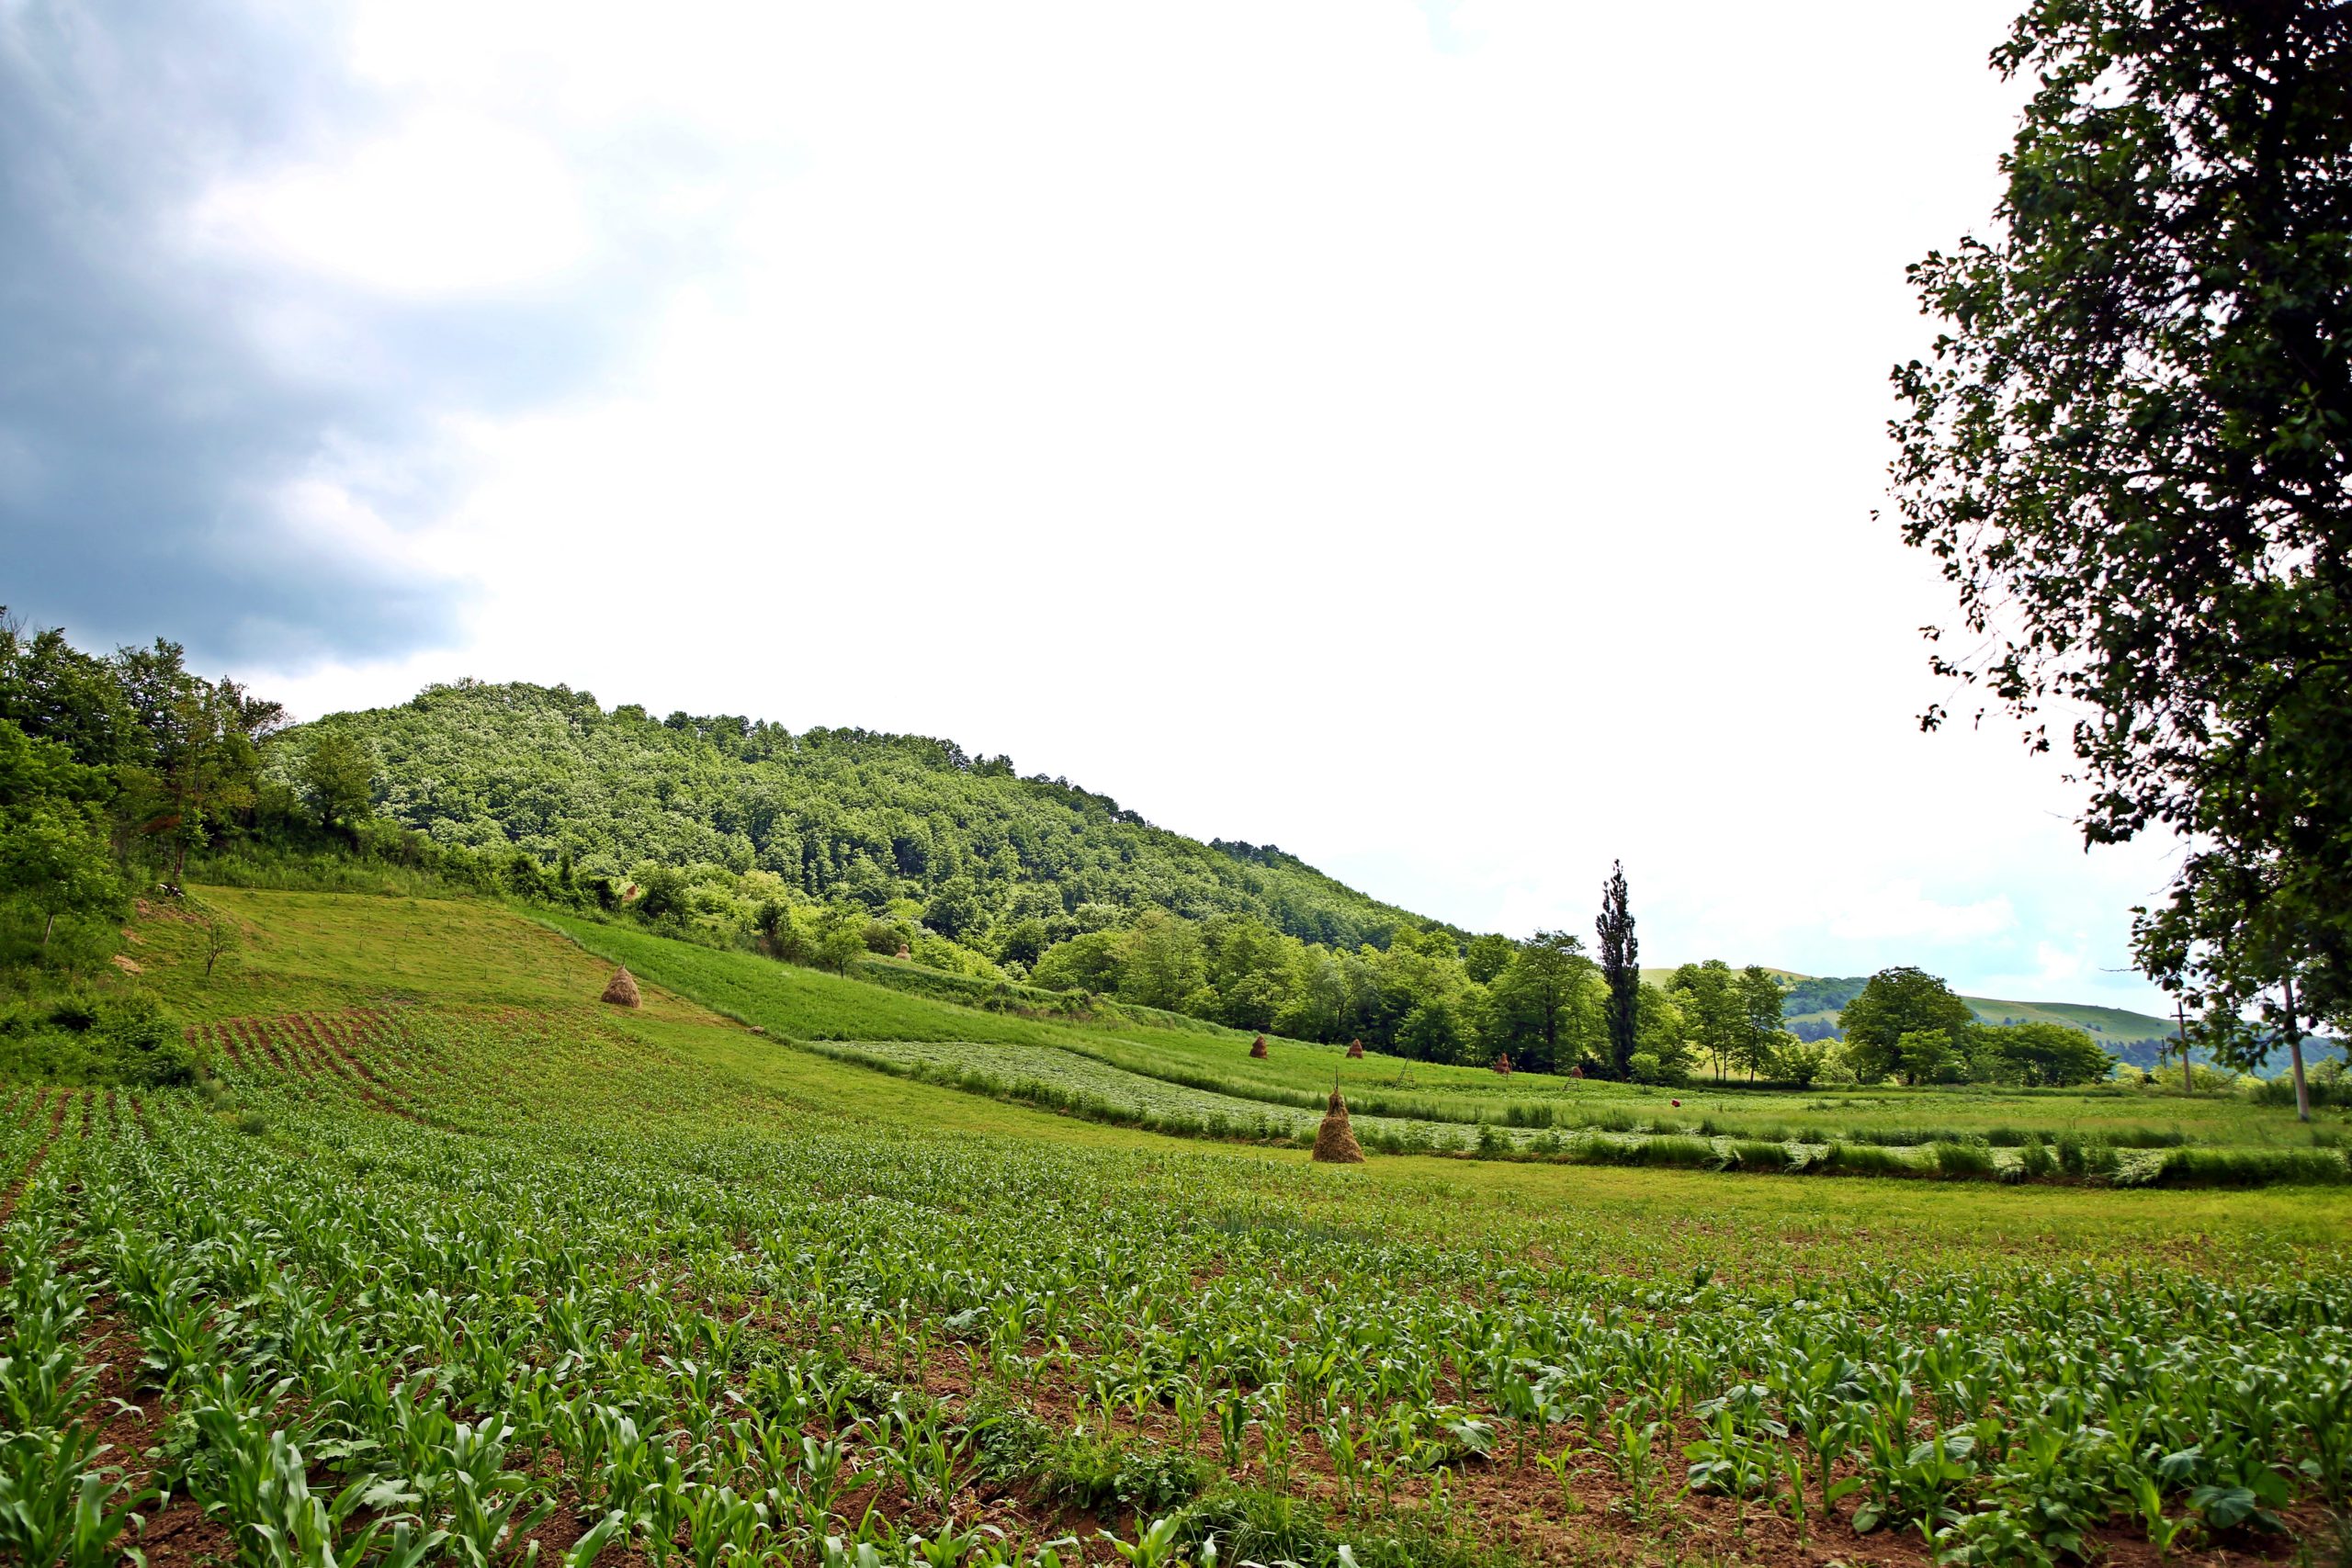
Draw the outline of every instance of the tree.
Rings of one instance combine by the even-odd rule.
[[[228,815],[254,805],[260,771],[259,742],[286,722],[282,705],[254,696],[233,681],[207,682],[186,671],[180,646],[159,639],[151,649],[122,649],[114,663],[152,748],[145,764],[128,771],[151,807],[141,830],[165,842],[172,860],[166,885],[176,890],[182,880],[188,850],[207,845]]]
[[[1840,1013],[1849,1058],[1857,1073],[1868,1080],[1897,1074],[1912,1084],[1924,1081],[1919,1073],[1940,1068],[1942,1056],[1975,1024],[1973,1010],[1940,979],[1912,966],[1895,966],[1876,973]],[[1905,1035],[1942,1035],[1941,1051],[1931,1066],[1924,1055],[1934,1043],[1924,1038],[1912,1042],[1912,1055],[1906,1058],[1903,1043]]]
[[[22,814],[9,814],[0,833],[0,893],[21,899],[42,918],[41,949],[45,953],[60,916],[106,915],[121,907],[122,881],[101,834],[87,815],[56,803],[43,802]]]
[[[1120,943],[1122,961],[1117,993],[1124,999],[1156,1008],[1180,1011],[1204,989],[1206,974],[1197,924],[1156,909],[1146,911]]]
[[[1573,933],[1541,930],[1521,947],[1489,988],[1491,1043],[1512,1055],[1517,1065],[1532,1071],[1565,1071],[1583,1055],[1577,1025],[1579,1002],[1594,968]]]
[[[1977,1027],[1976,1042],[1981,1052],[1993,1057],[2014,1080],[2033,1086],[2066,1086],[2098,1081],[2112,1074],[2116,1060],[2082,1030],[2052,1022],[2025,1021],[2012,1024]]]
[[[242,933],[234,921],[220,912],[208,908],[201,912],[206,979],[210,979],[220,960],[235,953],[242,944]]]
[[[2286,883],[2288,867],[2282,856],[2234,856],[2210,849],[2196,857],[2199,874],[2178,886],[2168,907],[2143,921],[2140,944],[2144,967],[2173,984],[2204,1018],[2203,1041],[2219,1066],[2247,1071],[2265,1064],[2272,1045],[2282,1040],[2288,1046],[2299,1120],[2309,1122],[2311,1107],[2302,1049],[2306,1025],[2320,1017],[2345,1018],[2347,990],[2339,960],[2321,929],[2324,922]],[[2260,1027],[2229,1028],[2219,1021],[2222,1014],[2257,1021]]]
[[[1659,987],[1644,984],[1638,987],[1636,998],[1637,1019],[1636,1055],[1648,1057],[1654,1065],[1648,1077],[1629,1070],[1628,1077],[1643,1082],[1681,1082],[1689,1076],[1690,1024],[1676,996]]]
[[[1941,1028],[1904,1031],[1897,1039],[1892,1053],[1891,1069],[1911,1085],[1945,1081],[1961,1076],[1953,1032]]]
[[[1123,960],[1115,931],[1082,932],[1051,947],[1039,957],[1031,976],[1035,984],[1045,988],[1114,993],[1118,989]]]
[[[1475,937],[1466,946],[1464,956],[1465,972],[1469,979],[1480,985],[1489,984],[1509,965],[1518,946],[1508,937],[1496,932]]]
[[[1713,1060],[1717,1080],[1724,1077],[1727,1066],[1738,1057],[1747,1034],[1746,1007],[1737,977],[1723,960],[1714,959],[1679,966],[1670,978],[1667,989],[1677,999],[1690,1038]]]
[[[999,940],[997,953],[999,963],[1034,965],[1049,944],[1047,930],[1041,920],[1033,918],[1016,921],[1003,929]]]
[[[819,923],[813,953],[816,966],[845,976],[867,947],[865,931],[871,918],[863,907],[844,901],[828,905]]]
[[[978,931],[986,923],[986,910],[972,877],[960,874],[944,882],[922,909],[922,925],[954,941]]]
[[[1736,1064],[1747,1068],[1751,1081],[1760,1073],[1769,1076],[1776,1070],[1780,1055],[1790,1037],[1783,1029],[1784,990],[1777,978],[1760,966],[1749,965],[1741,971],[1736,986],[1741,1012],[1741,1029],[1735,1055]]]
[[[1621,1079],[1628,1076],[1632,1055],[1638,1047],[1640,979],[1635,923],[1630,913],[1627,886],[1621,863],[1616,863],[1604,888],[1602,911],[1596,920],[1601,974],[1608,992],[1605,1015],[1611,1071]]]
[[[339,730],[324,730],[312,744],[303,761],[301,776],[305,793],[322,827],[356,834],[356,826],[373,813],[372,761],[362,746]]]
[[[1441,996],[1418,1005],[1399,1024],[1396,1037],[1397,1053],[1410,1059],[1440,1063],[1454,1063],[1464,1060],[1464,1034],[1452,1002]]]
[[[2036,0],[1993,61],[2038,84],[2009,155],[1995,237],[1929,255],[1910,272],[1926,310],[1948,321],[1929,364],[1899,367],[1896,485],[1905,539],[1941,558],[1978,654],[1930,661],[2028,723],[2035,749],[2051,746],[2039,709],[2054,700],[2081,714],[2067,739],[2089,799],[2079,823],[2087,843],[2120,841],[2159,826],[2188,840],[2168,905],[2134,912],[2141,965],[2200,1011],[2259,1011],[2293,1043],[2307,1021],[2352,1015],[2352,662],[2342,656],[2352,607],[2352,6],[2292,0]]]

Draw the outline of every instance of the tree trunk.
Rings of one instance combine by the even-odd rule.
[[[2186,1038],[2185,1026],[2185,1005],[2177,1001],[2177,1038],[2183,1066],[2185,1094],[2193,1094],[2193,1081],[2189,1054],[2189,1047]]]
[[[2301,1045],[2302,1037],[2293,987],[2290,980],[2284,987],[2287,1032],[2298,1120],[2308,1124],[2311,1119],[2310,1096]]]
[[[43,937],[41,942],[41,952],[45,954],[50,941],[57,913],[55,909],[51,909],[48,914],[44,928]]]

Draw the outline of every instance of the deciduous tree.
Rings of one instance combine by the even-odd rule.
[[[1942,1043],[1934,1066],[1939,1066],[1944,1054],[1975,1024],[1973,1011],[1941,980],[1913,966],[1895,966],[1876,973],[1840,1014],[1849,1062],[1865,1079],[1899,1074],[1907,1082],[1919,1083],[1931,1041],[1917,1040],[1907,1056],[1903,1043],[1905,1035],[1942,1035]]]
[[[2262,1013],[2290,1038],[2306,1019],[2352,1016],[2352,6],[2331,0],[2036,0],[1993,58],[1997,70],[2034,80],[1990,235],[1926,257],[1910,274],[1927,311],[1947,322],[1930,360],[1899,367],[1896,485],[1905,539],[1944,561],[1973,651],[1932,661],[2028,723],[2035,748],[2052,744],[2041,710],[2052,700],[2081,715],[2064,739],[2090,793],[2080,828],[2094,844],[2168,828],[2188,841],[2169,904],[2139,913],[2142,966],[2196,1007]]]

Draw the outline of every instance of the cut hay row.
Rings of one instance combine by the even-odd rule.
[[[2069,1136],[2009,1150],[1959,1137],[1902,1146],[1830,1137],[1815,1143],[1680,1133],[1567,1133],[1369,1117],[1350,1106],[1350,1126],[1360,1153],[1547,1163],[1651,1167],[1706,1171],[1990,1182],[2141,1186],[2156,1179],[2164,1156]],[[1120,1069],[1091,1055],[1051,1047],[938,1042],[791,1043],[800,1048],[867,1067],[1011,1103],[1172,1136],[1311,1146],[1320,1123],[1261,1100],[1237,1099]],[[2303,1158],[2211,1166],[2184,1161],[2172,1166],[2165,1185],[2251,1185],[2341,1181],[2349,1168],[2342,1153],[2317,1149]]]

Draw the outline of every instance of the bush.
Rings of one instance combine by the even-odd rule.
[[[1851,1087],[1858,1084],[1860,1078],[1841,1052],[1832,1052],[1812,1075],[1811,1087]]]
[[[111,993],[75,992],[18,1009],[0,1021],[0,1077],[86,1087],[114,1085],[140,1088],[179,1087],[196,1082],[200,1058],[184,1041],[181,1028],[153,998],[142,992]]]

